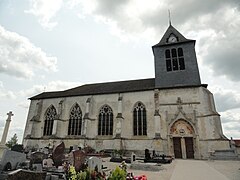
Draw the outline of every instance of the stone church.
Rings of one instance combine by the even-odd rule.
[[[62,91],[50,92],[44,92],[35,96],[30,98],[31,102],[26,124],[23,143],[25,147],[34,147],[40,148],[48,146],[54,146],[63,140],[67,148],[73,145],[81,146],[90,146],[98,151],[105,149],[118,149],[142,154],[145,149],[154,150],[162,154],[171,155],[177,158],[184,158],[205,159],[209,157],[209,153],[216,150],[220,150],[229,149],[229,140],[223,135],[220,116],[216,110],[213,95],[207,88],[207,84],[201,84],[195,49],[195,40],[187,39],[170,24],[161,41],[152,47],[155,65],[155,78],[133,80],[91,84],[88,84]]]

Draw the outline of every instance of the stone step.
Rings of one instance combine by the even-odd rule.
[[[239,160],[239,158],[237,154],[236,154],[234,150],[228,149],[226,150],[216,150],[210,157],[211,159],[216,160]]]

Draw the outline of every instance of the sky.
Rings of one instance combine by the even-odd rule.
[[[21,144],[30,102],[28,98],[45,91],[62,90],[78,86],[83,84],[149,78],[154,78],[154,60],[151,47],[159,42],[169,24],[168,10],[170,10],[172,25],[187,38],[196,40],[196,51],[202,84],[208,84],[208,88],[214,95],[217,110],[221,116],[223,131],[228,138],[240,139],[240,26],[240,0],[234,0],[154,0],[44,0],[0,0],[0,137],[1,137],[8,111],[13,111],[14,115],[11,122],[8,136],[8,140],[16,133]]]

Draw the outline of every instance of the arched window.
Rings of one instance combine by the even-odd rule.
[[[105,105],[100,109],[99,116],[98,131],[98,135],[113,135],[113,113],[112,109],[108,105]]]
[[[147,125],[146,110],[145,106],[140,102],[136,103],[136,104],[134,108],[133,115],[133,133],[135,136],[146,135],[147,135]]]
[[[44,130],[43,135],[45,136],[52,135],[52,134],[54,119],[56,119],[57,113],[55,108],[52,104],[47,110],[46,112],[44,126]]]
[[[168,48],[165,52],[166,66],[167,71],[172,71],[185,70],[185,66],[183,53],[183,49],[182,48],[178,48],[176,49],[174,48],[170,50]]]
[[[82,121],[82,112],[80,106],[76,103],[71,110],[69,119],[68,134],[69,135],[81,135]]]

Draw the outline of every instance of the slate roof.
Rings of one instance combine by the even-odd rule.
[[[167,29],[159,43],[153,46],[154,47],[160,46],[171,45],[175,43],[173,43],[167,43],[167,40],[171,34],[173,34],[178,37],[178,42],[176,42],[176,43],[180,43],[180,42],[182,43],[192,41],[196,42],[195,41],[195,40],[188,39],[186,38],[178,31],[171,25],[169,25],[168,29]]]
[[[143,91],[152,90],[156,89],[155,86],[155,78],[151,78],[147,79],[131,80],[125,81],[107,82],[105,83],[87,84],[73,88],[66,90],[62,91],[44,92],[33,97],[29,98],[30,100],[45,99],[51,98],[68,97],[74,96],[95,95],[105,94],[120,93],[132,92]],[[161,88],[162,89],[170,89],[188,87],[199,87],[201,86],[207,88],[207,84],[200,84],[202,85],[182,86],[171,87]]]
[[[42,93],[38,95],[31,97],[30,100],[39,99],[55,98],[60,97],[78,96],[87,95],[94,95],[105,94],[116,93],[131,92],[149,90],[153,90],[155,87],[155,81],[154,77],[149,79],[132,80],[126,81],[108,82],[104,83],[88,84],[77,87],[63,91],[47,92]]]

